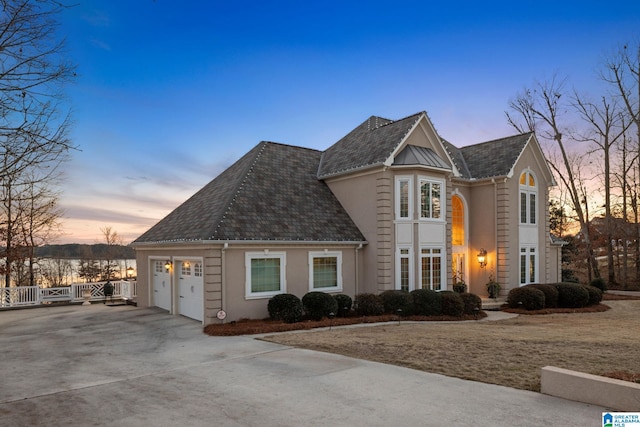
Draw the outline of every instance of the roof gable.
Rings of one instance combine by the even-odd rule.
[[[512,169],[533,135],[532,133],[526,133],[459,148],[457,148],[446,141],[445,146],[460,173],[462,178],[469,179],[482,179],[501,176],[508,176],[512,174]]]
[[[407,135],[425,113],[421,112],[396,121],[389,120],[376,116],[372,116],[357,127],[348,134],[326,150],[323,154],[317,176],[322,179],[339,174],[354,171],[368,167],[384,164],[404,140]]]
[[[314,150],[268,142],[262,142],[233,165],[135,241],[134,243],[195,240],[302,241],[363,242],[364,237],[325,183],[316,178],[321,152]]]

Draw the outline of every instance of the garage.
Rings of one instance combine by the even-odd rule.
[[[170,269],[165,267],[165,260],[155,260],[153,264],[153,301],[151,304],[171,312],[171,276]]]
[[[203,269],[201,261],[182,260],[176,263],[178,267],[177,271],[179,300],[178,301],[178,313],[182,315],[196,320],[203,321],[204,316]]]

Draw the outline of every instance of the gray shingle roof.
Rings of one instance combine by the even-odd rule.
[[[445,146],[456,166],[464,178],[469,179],[481,179],[508,175],[521,153],[532,136],[532,133],[525,133],[469,146],[458,148],[445,141]]]
[[[322,179],[334,175],[360,169],[371,166],[380,165],[385,162],[424,113],[420,112],[400,120],[394,121],[378,117],[372,116],[344,137],[329,148],[323,154],[318,173],[318,177]]]
[[[219,240],[365,242],[364,237],[325,183],[317,179],[317,172],[322,152],[314,150],[268,142],[262,142],[140,237],[133,243],[180,241]]]

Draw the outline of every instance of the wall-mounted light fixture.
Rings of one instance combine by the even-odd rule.
[[[477,255],[477,259],[480,265],[480,268],[485,268],[487,263],[487,251],[483,248],[481,248],[479,253]]]
[[[185,268],[190,268],[190,263],[189,261],[185,261],[183,264]]]
[[[133,276],[134,272],[134,268],[131,266],[129,266],[126,270],[126,275],[128,279],[131,279]]]
[[[172,265],[171,261],[169,260],[165,262],[164,267],[166,271],[166,272],[170,272]]]

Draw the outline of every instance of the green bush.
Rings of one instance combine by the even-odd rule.
[[[381,299],[386,313],[399,314],[402,316],[408,316],[412,314],[413,310],[413,298],[409,292],[400,290],[386,290],[379,295]],[[398,310],[402,310],[399,313]]]
[[[514,288],[509,291],[507,298],[508,305],[512,308],[523,308],[527,310],[539,310],[545,308],[545,293],[541,290],[531,286],[526,286],[524,287]]]
[[[607,285],[604,279],[602,278],[595,278],[588,284],[595,287],[599,289],[600,291],[605,292],[607,289]]]
[[[340,317],[344,317],[348,315],[352,307],[353,302],[351,297],[345,294],[337,294],[332,296],[336,301],[338,305],[338,309],[337,314]]]
[[[482,308],[482,301],[479,296],[472,293],[461,293],[460,296],[463,302],[464,308],[464,314],[468,314],[473,315],[477,314]],[[478,310],[475,309],[478,308]]]
[[[586,306],[589,304],[589,293],[585,287],[581,285],[573,283],[566,283],[562,282],[555,285],[559,292],[558,303],[558,307],[563,308],[578,308]]]
[[[324,317],[328,317],[330,314],[337,315],[338,309],[338,303],[331,295],[323,292],[313,291],[304,295],[302,299],[302,304],[306,315],[313,320],[320,320]]]
[[[442,295],[436,291],[425,289],[417,289],[410,292],[413,298],[414,314],[426,316],[438,316],[442,314]]]
[[[588,285],[584,285],[584,288],[588,291],[589,295],[589,300],[588,305],[599,305],[602,300],[603,296],[603,292],[598,288],[594,286]]]
[[[381,298],[379,295],[368,293],[363,293],[355,296],[354,304],[356,313],[362,316],[373,316],[380,315],[384,313],[384,306]]]
[[[451,291],[440,291],[441,296],[441,300],[442,314],[449,316],[459,317],[463,316],[464,312],[464,303],[459,293]]]
[[[545,297],[544,308],[558,308],[558,298],[559,294],[557,289],[554,285],[548,284],[531,284],[526,287],[532,287],[540,290],[544,293]]]
[[[268,312],[270,317],[275,320],[281,320],[290,323],[294,323],[300,320],[303,312],[303,308],[301,300],[296,296],[292,294],[277,294],[268,301]]]

